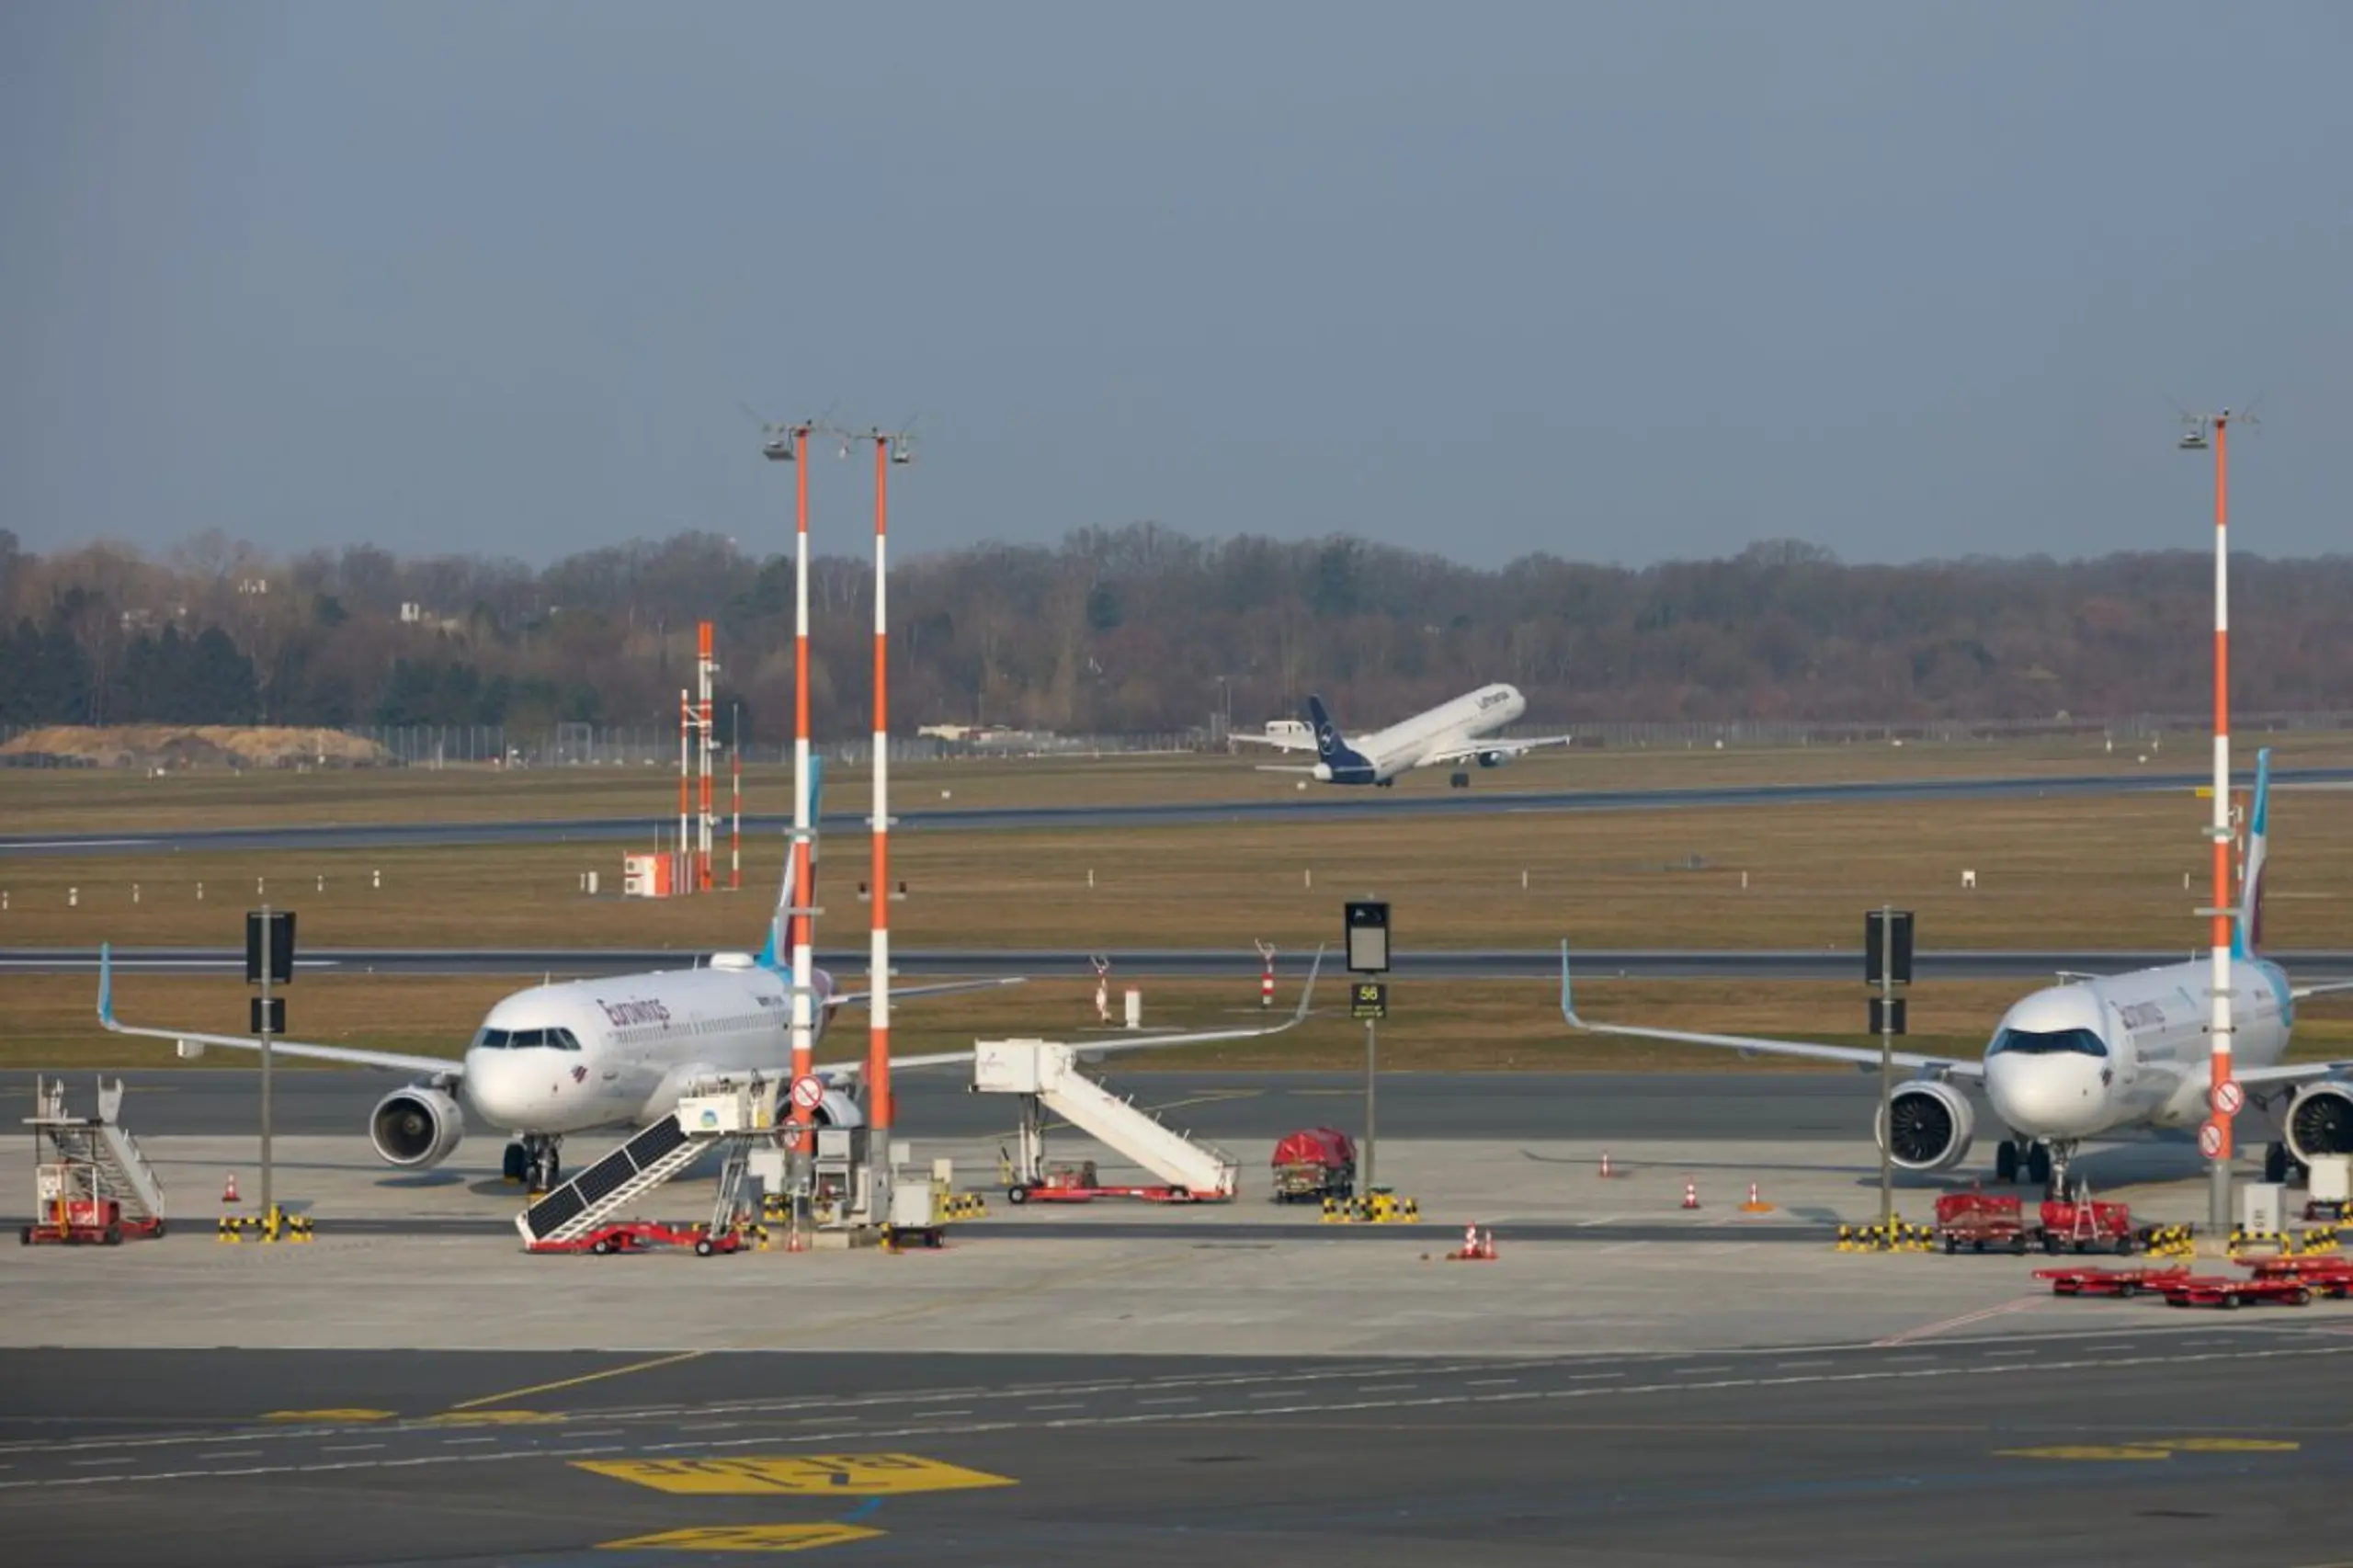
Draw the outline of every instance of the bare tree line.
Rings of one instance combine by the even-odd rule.
[[[2211,561],[2194,552],[1862,565],[1792,541],[1764,541],[1731,557],[1632,569],[1534,554],[1491,571],[1351,539],[1198,538],[1144,523],[1074,532],[1058,547],[989,544],[905,558],[893,566],[892,681],[899,727],[949,721],[1095,733],[1193,726],[1229,708],[1237,725],[1292,713],[1312,688],[1370,724],[1492,679],[1521,686],[1535,721],[2046,719],[2198,709],[2211,683]],[[369,544],[275,557],[214,532],[155,558],[107,543],[39,556],[0,533],[0,722],[106,722],[150,716],[312,724],[663,722],[691,677],[695,621],[718,621],[724,704],[742,703],[751,736],[778,741],[790,717],[792,560],[745,555],[720,536],[695,532],[578,553],[540,569],[495,556],[405,559]],[[2234,689],[2245,705],[2280,711],[2353,706],[2353,556],[2234,562]],[[821,732],[856,734],[870,722],[870,563],[826,555],[813,562],[813,692]]]

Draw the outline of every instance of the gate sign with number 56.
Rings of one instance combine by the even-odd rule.
[[[2218,1115],[2228,1117],[2236,1115],[2244,1108],[2245,1092],[2240,1083],[2235,1080],[2227,1080],[2211,1091],[2212,1108]]]
[[[803,1110],[814,1110],[820,1107],[825,1096],[825,1086],[824,1079],[812,1074],[800,1078],[793,1084],[790,1094],[792,1103]]]

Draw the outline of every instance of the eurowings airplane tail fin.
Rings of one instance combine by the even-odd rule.
[[[756,960],[763,968],[782,972],[791,966],[794,933],[792,922],[796,919],[793,878],[794,858],[790,851],[790,829],[787,829],[788,851],[778,902]],[[813,903],[818,858],[815,825],[819,820],[823,778],[823,757],[813,753],[810,758],[809,809],[812,835],[809,842],[811,897]]]
[[[2269,748],[2258,750],[2256,779],[2249,809],[2246,841],[2241,876],[2241,899],[2233,938],[2234,958],[2244,960],[2253,956],[2260,949],[2263,881],[2267,854]]]

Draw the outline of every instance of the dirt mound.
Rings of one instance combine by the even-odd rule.
[[[264,768],[305,767],[348,767],[383,766],[393,759],[375,743],[335,730],[285,727],[131,725],[105,727],[54,726],[30,731],[0,746],[0,760],[14,766]]]

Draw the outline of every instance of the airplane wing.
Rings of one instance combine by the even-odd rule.
[[[1074,1047],[1084,1060],[1106,1055],[1270,1036],[1289,1031],[1309,1017],[1312,998],[1324,951],[1320,947],[1296,1008],[1287,1018],[1273,1024],[1177,1033],[1165,1033],[1081,1043]],[[892,1059],[892,1072],[971,1064],[975,1052],[970,1050]],[[820,1065],[816,1073],[835,1085],[860,1077],[865,1070],[864,1061]]]
[[[2325,982],[2294,988],[2290,992],[2291,1000],[2302,1000],[2314,996],[2341,993],[2353,992],[2353,980]]]
[[[2353,1071],[2353,1061],[2316,1061],[2278,1064],[2265,1067],[2234,1068],[2233,1076],[2245,1086],[2253,1087],[2295,1085],[2302,1082],[2340,1075]]]
[[[270,1050],[276,1055],[405,1072],[454,1080],[461,1074],[460,1062],[449,1058],[414,1055],[274,1039]],[[126,1025],[113,1015],[111,993],[110,944],[102,944],[97,1016],[103,1028],[118,1034],[161,1039],[259,1052],[262,1042],[252,1037],[226,1036],[188,1030]]]
[[[1229,731],[1226,737],[1234,743],[1268,745],[1281,750],[1301,751],[1312,751],[1315,749],[1315,743],[1312,735],[1269,734]]]
[[[892,985],[890,995],[893,1002],[916,997],[998,989],[1024,983],[1025,978],[1018,976],[940,983],[910,986]],[[870,1002],[872,991],[837,993],[831,1000],[834,1006],[858,1006]]]
[[[1254,765],[1255,770],[1303,775],[1313,775],[1316,770],[1315,767],[1311,765]]]
[[[1435,766],[1451,762],[1468,762],[1485,755],[1499,754],[1506,757],[1516,757],[1532,750],[1552,746],[1566,746],[1574,744],[1574,737],[1563,735],[1520,739],[1490,739],[1427,754],[1421,759],[1421,766]]]
[[[1775,1054],[1843,1063],[1861,1068],[1877,1068],[1881,1057],[1877,1049],[1801,1041],[1677,1030],[1639,1026],[1599,1024],[1586,1021],[1575,1012],[1572,997],[1568,947],[1563,942],[1562,1009],[1569,1025],[1584,1032],[1688,1043],[1755,1053]],[[1980,1079],[1984,1073],[1983,1062],[1893,1051],[1889,1058],[1893,1065],[1964,1079]]]

